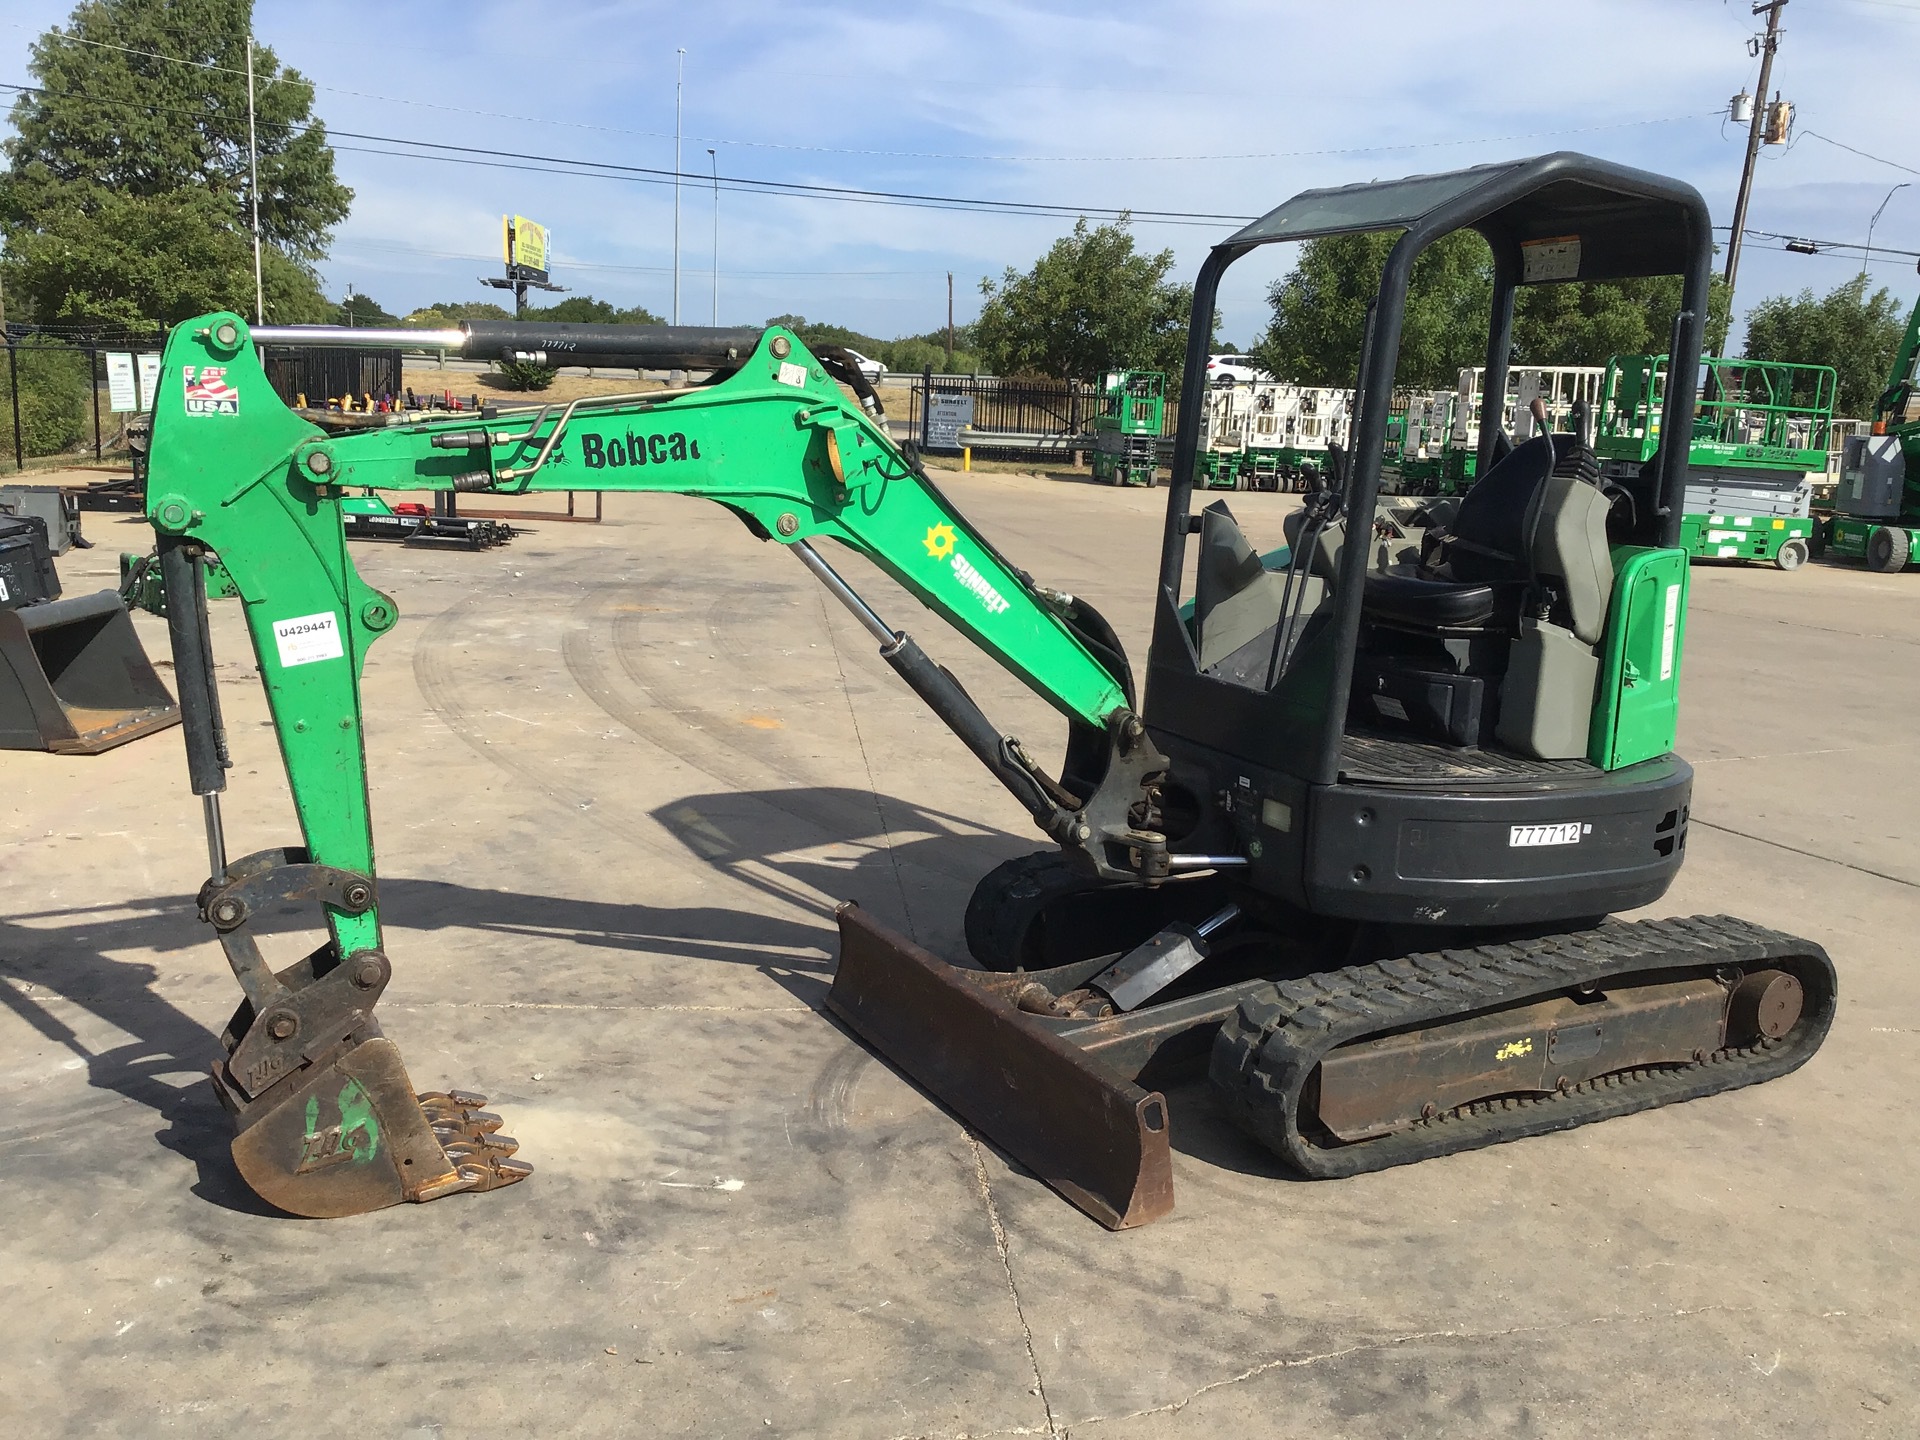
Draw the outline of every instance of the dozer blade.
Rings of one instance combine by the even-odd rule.
[[[1166,1101],[1018,1007],[1017,997],[1029,976],[969,971],[949,965],[849,904],[839,910],[840,962],[826,1001],[828,1008],[897,1067],[970,1125],[1089,1215],[1113,1230],[1143,1225],[1172,1212],[1173,1194]]]
[[[531,1166],[513,1158],[518,1142],[498,1134],[500,1119],[484,1111],[485,1097],[458,1091],[415,1095],[396,1047],[370,1022],[323,1060],[299,1069],[249,1102],[224,1062],[214,1065],[214,1086],[239,1127],[231,1149],[240,1174],[259,1196],[286,1212],[308,1218],[337,1218],[408,1202],[422,1202],[462,1191],[486,1191],[516,1182],[531,1173]]]
[[[146,656],[121,598],[112,590],[0,611],[0,748],[42,750],[65,754],[95,754],[180,722],[180,709]]]

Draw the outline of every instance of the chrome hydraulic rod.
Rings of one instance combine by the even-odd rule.
[[[1083,821],[1054,801],[1046,785],[1023,760],[1018,741],[1000,732],[947,670],[936,664],[906,632],[893,630],[807,542],[795,540],[789,546],[832,595],[839,599],[881,645],[880,655],[1033,816],[1046,833],[1060,843],[1081,843],[1088,837]]]
[[[227,854],[218,792],[203,795],[203,814],[208,850],[211,879],[217,884],[225,881],[227,874]]]
[[[904,637],[889,626],[806,541],[794,541],[789,547],[801,561],[821,582],[860,622],[883,647],[883,652],[898,645]]]
[[[1245,856],[1223,855],[1183,855],[1175,854],[1168,857],[1168,868],[1173,871],[1230,868],[1247,866],[1249,862]]]

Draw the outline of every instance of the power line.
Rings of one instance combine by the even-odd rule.
[[[1799,241],[1817,246],[1822,253],[1839,250],[1865,250],[1865,242],[1851,242],[1821,239],[1791,232],[1768,232],[1749,227],[1742,232],[1745,238],[1760,238],[1784,241]],[[1920,251],[1902,249],[1877,243],[1872,246],[1875,253],[1913,258],[1920,258]],[[1730,230],[1730,226],[1720,225],[1712,227],[1716,233],[1725,233]]]
[[[1461,139],[1308,150],[1158,155],[1034,155],[938,152],[833,146],[694,135],[683,137],[701,143],[799,153],[837,154],[871,158],[912,159],[991,163],[1181,163],[1313,158],[1466,147],[1678,123],[1720,115],[1714,112],[1607,122],[1595,125]],[[317,90],[348,97],[464,115],[662,140],[675,139],[671,133],[492,111],[406,97],[395,97],[325,85],[303,77],[303,82]],[[113,44],[53,30],[45,33],[58,39],[222,73],[245,75],[246,70]],[[18,22],[11,22],[16,29],[30,30]]]
[[[733,270],[728,273],[742,276],[771,277],[817,276],[886,278],[945,274],[945,267],[920,270]],[[429,250],[407,241],[347,236],[340,239],[343,246],[381,249],[426,256],[483,263],[498,259],[497,255]],[[562,252],[556,252],[556,260],[571,268],[577,269],[668,274],[671,267],[588,261]]]
[[[718,182],[728,191],[833,199],[850,202],[1058,218],[1090,217],[1111,220],[1126,216],[1144,223],[1194,225],[1217,229],[1227,224],[1244,224],[1255,216],[1222,213],[1146,210],[1123,206],[1077,206],[1052,202],[1027,202],[819,185],[746,177],[722,176]],[[672,185],[675,173],[669,168],[633,166],[582,158],[466,146],[363,132],[328,130],[329,136],[411,148],[405,151],[335,144],[335,150],[573,176]],[[84,92],[0,82],[0,89],[81,99],[92,103],[207,118],[206,113],[91,95]]]
[[[1053,219],[1091,218],[1110,222],[1125,217],[1139,224],[1204,228],[1216,231],[1255,218],[1224,216],[1217,220],[1168,218],[1165,212],[1130,212],[1124,209],[1052,209],[1009,202],[898,198],[885,192],[867,192],[836,187],[797,187],[778,182],[753,181],[720,177],[721,188],[727,192],[956,212]],[[362,146],[336,145],[337,150],[403,159],[634,183],[670,187],[672,172],[665,169],[654,174],[610,173],[601,170],[560,168],[552,164],[526,164],[503,159],[376,149]],[[816,193],[830,188],[833,193]]]
[[[1799,137],[1817,139],[1853,154],[1910,174],[1920,175],[1920,170],[1867,152],[1808,129],[1802,129]]]
[[[1244,214],[1145,209],[1128,206],[1090,206],[1059,202],[1027,202],[909,192],[898,192],[722,175],[720,184],[778,191],[951,206],[978,207],[998,211],[1041,214],[1052,217],[1081,215],[1115,217],[1125,214],[1140,218],[1244,224],[1258,217]],[[330,132],[345,138],[438,151],[607,172],[611,176],[659,177],[671,184],[676,175],[672,169],[621,164],[578,157],[556,156],[339,130]]]

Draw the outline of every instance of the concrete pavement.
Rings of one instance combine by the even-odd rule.
[[[326,1223],[266,1215],[229,1170],[226,1123],[203,1077],[238,991],[191,905],[205,857],[176,732],[89,760],[0,753],[0,1274],[0,1373],[15,1433],[477,1435],[901,1436],[1906,1435],[1920,1428],[1913,1313],[1920,1249],[1904,1219],[1920,1165],[1901,1145],[1904,1078],[1920,1075],[1920,986],[1907,953],[1916,907],[1920,582],[1839,568],[1695,570],[1681,746],[1698,768],[1688,866],[1658,913],[1732,912],[1822,941],[1841,968],[1841,1011],[1823,1052],[1783,1082],[1576,1131],[1334,1184],[1295,1183],[1215,1115],[1203,1085],[1173,1092],[1177,1214],[1140,1232],[1109,1235],[973,1138],[819,1012],[834,953],[831,905],[850,897],[938,952],[959,956],[961,908],[980,873],[1039,844],[1023,813],[897,682],[860,628],[789,558],[698,501],[613,497],[604,526],[546,524],[486,554],[363,546],[355,558],[404,613],[367,662],[367,722],[393,983],[380,1012],[422,1089],[451,1083],[488,1092],[537,1173],[515,1189]],[[940,481],[1018,564],[1097,603],[1141,659],[1163,494],[979,473]],[[214,632],[236,762],[226,814],[236,854],[297,838],[238,613],[217,605]],[[1060,728],[1046,707],[851,556],[843,571],[956,672],[988,712],[1050,754]],[[110,582],[114,551],[148,544],[145,527],[99,516],[60,571],[70,593]],[[1230,497],[1257,542],[1273,543],[1287,496]],[[138,619],[151,654],[166,654],[163,624]]]

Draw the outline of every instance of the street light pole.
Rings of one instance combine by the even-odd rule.
[[[717,178],[717,156],[715,147],[708,147],[713,180],[713,235],[712,258],[712,310],[710,322],[713,327],[718,328],[718,303],[719,281],[718,255],[719,227],[719,194]]]
[[[247,86],[249,133],[250,192],[252,217],[254,274],[256,283],[256,324],[264,324],[264,309],[259,208],[256,129],[255,114],[254,49],[252,34],[249,30],[247,45]]]
[[[676,111],[674,197],[672,324],[680,324],[680,277],[681,161],[683,77],[685,48],[677,49],[676,72]]]
[[[1900,189],[1909,187],[1913,182],[1900,182],[1890,189],[1870,220],[1867,232],[1867,238],[1860,275],[1864,278],[1867,274],[1867,265],[1871,258],[1873,231],[1879,219],[1890,202],[1893,195]]]

